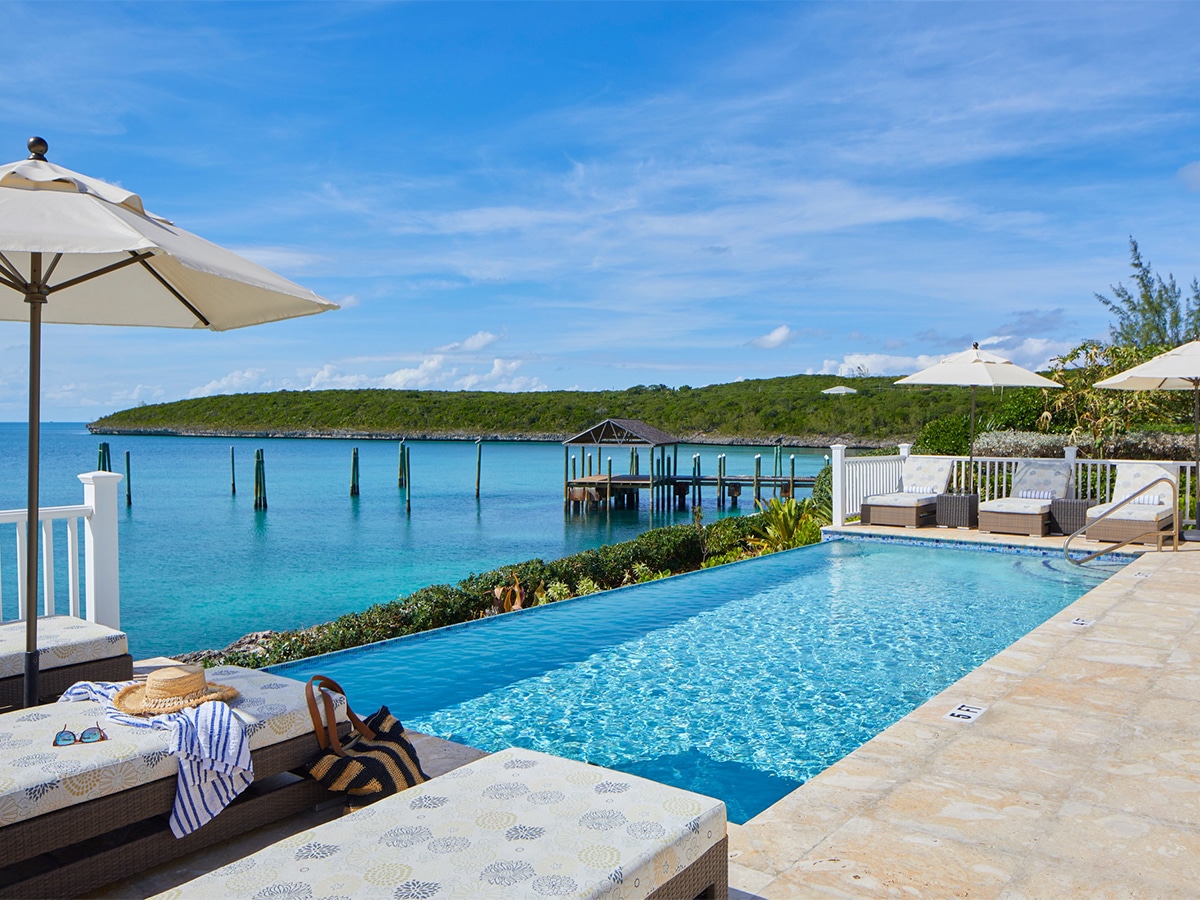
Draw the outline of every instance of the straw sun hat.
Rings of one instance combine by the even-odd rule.
[[[133,715],[158,715],[178,712],[185,708],[194,707],[213,700],[227,701],[239,695],[236,688],[207,682],[202,666],[177,666],[158,669],[148,674],[146,682],[127,686],[119,691],[113,699],[114,706],[121,711]]]

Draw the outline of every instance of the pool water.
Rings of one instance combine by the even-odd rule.
[[[275,671],[297,678],[326,673],[345,686],[353,706],[366,712],[386,703],[407,727],[491,751],[514,745],[584,760],[724,799],[732,822],[745,822],[1071,603],[1107,575],[1071,566],[1058,557],[843,541],[832,542],[276,667]]]

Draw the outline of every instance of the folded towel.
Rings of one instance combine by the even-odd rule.
[[[128,726],[164,730],[171,732],[169,750],[178,760],[177,796],[170,819],[172,832],[178,838],[194,832],[218,814],[253,782],[253,765],[244,724],[225,702],[213,701],[175,713],[151,717],[131,716],[116,709],[111,702],[116,693],[128,683],[78,682],[65,692],[58,702],[93,700],[104,704],[108,721]]]

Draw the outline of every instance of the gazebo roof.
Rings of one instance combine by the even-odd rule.
[[[680,439],[663,431],[638,420],[609,418],[564,441],[563,445],[647,445],[654,447],[678,444]]]

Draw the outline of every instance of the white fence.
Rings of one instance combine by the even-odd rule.
[[[833,471],[833,525],[843,525],[847,519],[859,517],[862,502],[866,497],[898,490],[903,459],[908,456],[910,445],[901,443],[899,456],[845,457],[845,445],[833,445],[831,460]],[[981,502],[1008,496],[1014,471],[1020,458],[978,457],[974,459],[972,480],[968,457],[956,457],[947,491],[965,493],[969,484],[973,484]],[[1099,459],[1077,459],[1075,447],[1067,447],[1064,456],[1074,463],[1072,491],[1075,498],[1094,498],[1098,504],[1116,499],[1112,495],[1117,465],[1128,460]],[[1195,524],[1197,517],[1195,489],[1197,475],[1195,461],[1150,461],[1177,473],[1181,511],[1181,524]]]
[[[41,615],[68,614],[115,628],[120,628],[117,489],[123,475],[97,471],[77,476],[83,484],[83,503],[77,506],[47,507],[39,510],[42,590]],[[26,569],[27,531],[27,510],[0,510],[0,540],[9,540],[15,531],[15,566],[0,569],[0,619],[4,618],[4,597],[16,597],[15,610],[19,620],[25,617],[27,593]],[[66,573],[65,597],[58,596],[56,571],[59,564],[64,565]],[[84,534],[84,547],[81,555],[78,541],[81,522]],[[55,532],[66,535],[61,555]]]

